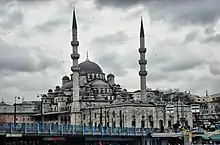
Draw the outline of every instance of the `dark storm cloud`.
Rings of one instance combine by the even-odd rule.
[[[198,34],[198,31],[191,31],[193,32],[189,32],[185,37],[184,42],[186,43],[191,42],[195,40]]]
[[[41,71],[47,69],[48,67],[52,67],[59,66],[59,64],[56,60],[55,58],[48,57],[48,55],[43,53],[39,50],[36,50],[36,48],[27,48],[11,45],[7,44],[7,43],[0,39],[0,72],[32,72]]]
[[[107,69],[108,72],[104,72],[107,74],[109,73],[113,73],[117,76],[124,76],[128,73],[127,72],[124,67],[122,63],[119,62],[118,58],[121,58],[115,53],[109,53],[105,54],[102,54],[102,56],[98,58],[98,61],[101,66]]]
[[[126,33],[125,33],[122,31],[118,31],[115,33],[109,34],[102,36],[95,37],[91,42],[91,43],[95,43],[97,45],[102,46],[106,46],[119,45],[125,43],[129,38]]]
[[[98,7],[107,6],[118,8],[129,8],[138,5],[145,5],[148,11],[151,16],[152,20],[161,20],[161,19],[172,22],[172,24],[182,25],[185,24],[197,24],[202,25],[207,24],[214,23],[219,19],[220,13],[219,4],[220,6],[220,1],[218,0],[119,0],[95,0],[95,2]]]
[[[220,43],[220,34],[215,34],[215,35],[208,37],[202,42],[206,43]]]

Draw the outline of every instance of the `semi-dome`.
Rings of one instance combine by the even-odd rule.
[[[79,66],[80,70],[84,72],[85,73],[103,73],[103,72],[100,66],[97,64],[87,59],[87,60],[79,64]]]
[[[72,81],[65,83],[61,88],[61,90],[70,89],[73,87],[73,82]]]
[[[91,85],[92,88],[109,88],[110,87],[109,84],[101,80],[96,80],[92,82]]]

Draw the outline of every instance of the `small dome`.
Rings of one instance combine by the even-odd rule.
[[[107,78],[112,77],[114,78],[115,76],[111,73],[107,75]]]
[[[87,59],[87,60],[79,64],[79,66],[80,70],[84,72],[85,73],[103,73],[103,72],[100,66],[97,64]]]
[[[109,84],[101,80],[96,80],[94,81],[90,84],[92,88],[109,88],[110,87]]]
[[[53,91],[54,90],[50,89],[49,88],[48,93],[52,93]]]
[[[67,76],[65,76],[61,79],[64,80],[69,80],[69,77]]]
[[[48,96],[45,94],[42,95],[43,99],[44,98]]]
[[[55,90],[56,88],[56,90],[60,90],[60,86],[56,86]]]

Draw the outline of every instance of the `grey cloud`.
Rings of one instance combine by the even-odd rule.
[[[49,21],[48,21],[42,24],[35,27],[36,30],[42,32],[49,32],[54,31],[54,30],[59,28],[60,25],[61,27],[61,25],[66,23],[66,20],[64,19],[57,19]]]
[[[137,5],[143,5],[147,8],[149,13],[151,16],[152,20],[159,20],[163,19],[163,20],[171,22],[171,24],[181,26],[184,24],[198,24],[203,26],[204,25],[212,23],[216,23],[219,18],[220,14],[220,8],[219,10],[220,1],[218,0],[177,0],[125,0],[110,0],[112,1],[106,0],[95,0],[95,2],[98,7],[107,6],[118,8],[122,8],[122,9],[126,8],[128,9]]]
[[[19,25],[21,25],[23,23],[24,17],[23,12],[22,14],[21,10],[17,9],[16,10],[12,10],[12,12],[10,12],[10,11],[5,14],[4,15],[0,20],[1,20],[0,23],[0,27],[2,27],[4,29],[11,29],[16,26]]]
[[[46,2],[50,2],[55,0],[14,0],[21,4],[20,4],[33,5],[33,4],[38,4],[38,3],[46,3]],[[9,0],[10,1],[10,0]],[[12,0],[11,1],[12,1]]]
[[[115,33],[109,34],[102,36],[97,37],[92,40],[91,42],[96,44],[96,45],[108,47],[107,46],[117,45],[124,44],[129,38],[126,33],[125,33],[122,31],[118,31]]]
[[[172,62],[167,65],[165,65],[162,69],[163,71],[168,72],[180,71],[184,71],[195,68],[196,67],[204,64],[205,62],[199,59],[193,59],[195,58],[189,59],[190,58],[183,60],[176,60]]]
[[[142,4],[148,2],[148,0],[119,0],[121,1],[117,0],[95,0],[95,3],[100,7],[105,6],[109,6],[121,8],[131,7],[138,4]]]
[[[196,79],[195,76],[191,75],[184,75],[185,72],[169,72],[169,73],[161,71],[156,71],[150,72],[150,69],[147,77],[147,80],[151,82],[158,82],[163,81],[175,83],[180,82],[188,81],[192,81]]]
[[[192,81],[191,80],[189,84],[188,82],[188,88],[189,88],[195,92],[204,92],[202,95],[205,95],[205,90],[206,88],[210,94],[214,93],[219,92],[220,79],[215,77],[211,77],[211,76],[206,75],[204,76],[198,77],[196,80]]]
[[[129,14],[125,17],[125,20],[131,20],[133,18],[140,17],[141,13],[143,10],[142,8],[135,10]]]
[[[100,63],[102,67],[106,68],[108,72],[104,72],[107,73],[113,73],[117,76],[124,76],[128,73],[127,72],[124,67],[122,63],[117,59],[120,58],[116,53],[109,53],[111,54],[107,53],[109,54],[102,54],[102,56],[98,58],[99,65]]]
[[[27,48],[11,45],[7,44],[7,43],[0,39],[0,72],[32,72],[41,71],[47,69],[48,67],[52,67],[59,66],[59,64],[56,60],[55,58],[49,57],[38,49],[38,50],[31,48]]]
[[[189,32],[185,37],[184,42],[186,43],[191,42],[195,40],[198,34],[198,31],[191,31],[193,32]]]
[[[214,29],[215,25],[209,25],[204,28],[204,33],[207,35],[213,35],[216,31]]]
[[[220,34],[215,34],[215,35],[208,37],[206,39],[205,38],[203,42],[206,43],[220,43]]]
[[[25,100],[37,100],[36,96],[40,93],[46,93],[48,89],[52,87],[52,90],[55,86],[55,85],[60,83],[59,77],[60,78],[61,78],[60,74],[59,74],[56,72],[57,70],[52,71],[52,70],[49,71],[45,73],[47,74],[43,74],[39,72],[27,73],[13,73],[13,75],[9,76],[5,76],[1,77],[0,75],[1,83],[0,81],[1,91],[1,96],[5,98],[5,101],[11,101],[13,96],[18,95],[25,98]],[[55,78],[51,76],[53,75],[56,75],[56,79],[53,79]]]
[[[220,62],[214,61],[215,62],[211,62],[209,66],[209,70],[212,75],[220,75]]]

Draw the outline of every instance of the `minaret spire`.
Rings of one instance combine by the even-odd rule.
[[[79,99],[80,101],[79,92],[79,73],[80,69],[78,65],[78,60],[80,57],[79,52],[78,54],[78,49],[79,43],[77,35],[77,24],[75,12],[75,9],[73,9],[73,14],[72,31],[72,39],[71,43],[72,49],[71,60],[72,58],[72,64],[73,64],[71,68],[72,74],[72,81],[73,85],[72,92],[72,96],[71,101],[72,99],[71,109],[70,114],[71,112],[71,124],[75,124],[78,125],[82,123],[78,122],[79,119],[77,118],[80,118],[80,104]]]
[[[86,56],[86,60],[89,60],[89,54],[87,50]]]
[[[77,25],[75,13],[75,7],[73,7],[73,16],[72,29],[77,29]]]
[[[206,88],[206,94],[204,95],[208,96],[208,90]]]
[[[141,96],[141,100],[143,101],[147,101],[146,83],[146,77],[148,73],[146,70],[147,59],[146,61],[145,56],[145,54],[147,50],[145,47],[145,38],[144,34],[143,21],[141,16],[140,34],[140,49],[139,47],[140,58],[139,62],[140,68],[139,74],[140,78]]]
[[[144,37],[144,30],[142,17],[141,15],[141,22],[140,33],[140,37]]]

